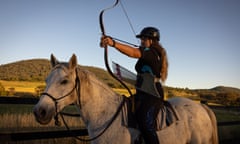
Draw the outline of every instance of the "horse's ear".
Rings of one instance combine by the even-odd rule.
[[[51,54],[51,63],[52,67],[53,67],[58,64],[60,63],[58,61],[53,54]]]
[[[69,62],[69,68],[72,69],[76,67],[77,65],[77,58],[75,54],[73,54]]]

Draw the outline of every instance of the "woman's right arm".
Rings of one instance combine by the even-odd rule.
[[[140,58],[141,56],[141,52],[139,48],[130,46],[129,45],[114,41],[111,37],[105,36],[104,35],[101,39],[101,44],[100,42],[101,47],[103,47],[107,45],[112,46],[110,47],[115,47],[117,50],[126,55],[133,58]]]
[[[116,41],[114,46],[117,50],[126,55],[133,58],[140,58],[141,56],[141,52],[139,48],[130,46],[128,45],[117,42]]]

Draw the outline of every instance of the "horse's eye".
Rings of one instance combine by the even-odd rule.
[[[68,83],[68,80],[64,79],[66,80],[61,81],[61,84],[64,85]]]

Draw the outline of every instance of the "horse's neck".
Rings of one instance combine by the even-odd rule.
[[[92,128],[97,128],[97,129],[106,124],[112,117],[115,113],[123,98],[115,93],[113,90],[103,83],[99,81],[95,76],[89,75],[87,79],[87,81],[83,82],[85,83],[81,82],[82,87],[81,90],[81,94],[82,108],[83,118],[87,125]]]

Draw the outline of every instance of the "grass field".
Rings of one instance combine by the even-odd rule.
[[[0,133],[3,132],[32,132],[47,131],[51,131],[66,130],[66,129],[60,117],[59,119],[61,122],[61,126],[57,126],[54,124],[54,120],[52,120],[49,124],[45,125],[41,125],[36,121],[32,111],[34,106],[33,105],[11,104],[0,104]],[[51,143],[64,144],[68,143],[75,144],[89,144],[86,142],[82,142],[77,140],[73,137],[66,137],[68,138],[39,139],[35,140],[17,141],[4,141],[3,139],[3,143],[14,143],[29,144],[33,143],[44,144],[53,144]],[[64,118],[71,130],[72,129],[77,129],[81,128],[84,129],[85,127],[83,122],[81,118],[79,117],[70,117],[64,116]],[[76,113],[76,111],[75,107],[71,106],[66,110],[69,111],[69,109],[75,113]]]
[[[12,130],[15,131],[15,130],[30,129],[39,128],[44,130],[49,129],[54,129],[52,128],[55,127],[53,120],[49,125],[43,126],[41,125],[36,122],[32,113],[33,105],[18,105],[0,104],[0,131],[8,130]],[[0,82],[4,87],[6,91],[10,88],[14,88],[16,93],[17,92],[25,92],[34,93],[36,87],[41,85],[45,85],[45,83],[43,82],[37,82],[15,81],[6,81],[0,80]],[[222,126],[218,128],[219,132],[219,136],[220,140],[238,138],[240,134],[240,125],[235,125],[233,126]],[[218,122],[223,121],[240,121],[240,112],[231,111],[227,110],[214,110],[215,113],[217,117]],[[84,126],[82,125],[82,121],[78,118],[67,118],[68,123],[75,127]],[[123,89],[112,89],[115,91],[120,94],[124,95],[129,96],[127,90]],[[51,142],[48,140],[41,142],[36,142],[39,143],[46,143]],[[132,92],[135,93],[134,89]],[[56,140],[53,141],[56,142]]]
[[[4,87],[7,92],[9,89],[10,88],[14,88],[15,90],[15,92],[22,92],[35,93],[35,88],[41,85],[45,85],[45,82],[37,82],[21,81],[8,81],[0,80],[0,82]],[[120,89],[114,88],[113,90],[118,93],[122,95],[130,96],[129,95],[129,94],[127,90],[125,89]],[[135,90],[132,90],[132,93],[135,93]]]
[[[232,125],[228,126],[218,126],[218,131],[219,139],[221,144],[226,144],[230,143],[237,144],[237,143],[239,144],[240,129],[240,125]],[[220,109],[222,110],[217,109],[213,109],[213,110],[216,115],[217,121],[220,122],[238,121],[240,121],[240,112],[233,111],[229,110],[225,109],[227,110]],[[230,142],[228,140],[234,140]]]
[[[55,126],[54,124],[54,120],[52,120],[50,124],[46,125],[41,125],[37,123],[32,113],[33,105],[16,105],[0,104],[0,121],[1,119],[0,127],[0,131],[15,131],[13,132],[20,131],[42,131],[53,130],[64,129],[64,126],[60,127]],[[240,125],[234,125],[232,126],[222,126],[218,127],[219,139],[221,141],[232,139],[239,138],[240,132]],[[233,121],[240,120],[240,115],[238,111],[238,113],[227,110],[214,110],[215,113],[217,117],[218,121]],[[66,117],[67,123],[72,127],[78,127],[76,128],[84,127],[84,125],[81,119],[80,118]],[[64,142],[69,143],[69,141],[74,141],[74,144],[75,143],[74,139],[68,138],[70,139],[61,139],[60,142]],[[53,141],[49,139],[50,140],[38,141],[36,142],[38,143],[49,143]],[[76,112],[76,110],[73,106],[70,110],[73,112]],[[55,142],[59,142],[59,138],[54,140]],[[30,141],[33,142],[35,141]],[[228,140],[227,143],[229,142]]]
[[[14,88],[15,90],[15,92],[26,92],[33,93],[35,92],[35,88],[41,85],[45,85],[45,82],[37,82],[21,81],[8,81],[0,80],[0,82],[4,87],[7,92],[9,89],[10,88]]]

